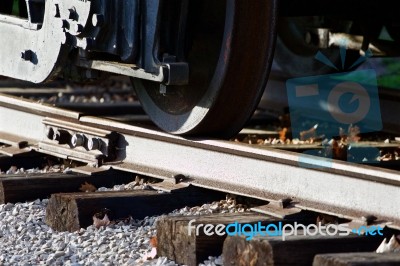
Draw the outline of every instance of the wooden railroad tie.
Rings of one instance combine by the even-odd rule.
[[[318,234],[314,236],[309,235],[305,236],[301,234],[296,236],[289,236],[283,241],[281,236],[258,236],[249,241],[240,236],[231,236],[227,237],[224,243],[223,251],[224,265],[230,266],[243,265],[261,266],[262,265],[312,265],[314,260],[314,265],[343,265],[341,264],[323,264],[324,261],[328,261],[329,257],[322,257],[315,261],[314,256],[320,253],[358,252],[371,252],[377,249],[383,238],[382,236],[361,236],[352,234],[347,236],[325,236]]]
[[[65,192],[76,192],[80,191],[81,186],[87,183],[97,188],[102,186],[109,187],[119,184],[128,183],[134,181],[135,178],[132,174],[116,171],[109,170],[100,174],[92,175],[77,174],[73,173],[68,174],[58,173],[32,174],[2,175],[0,179],[0,204],[9,202],[13,203],[18,202],[24,202],[30,200],[49,198],[52,193]]]
[[[116,220],[131,217],[135,219],[142,219],[147,216],[161,215],[186,206],[194,206],[208,202],[225,198],[225,194],[200,188],[190,187],[175,190],[170,193],[166,192],[162,193],[155,191],[145,190],[117,191],[78,193],[63,193],[53,194],[50,199],[46,211],[46,223],[53,229],[59,231],[75,231],[93,224],[93,215],[104,209],[109,209],[109,220]]]
[[[244,224],[258,224],[259,221],[263,226],[270,224],[277,224],[282,221],[282,224],[293,223],[294,219],[282,219],[267,215],[253,212],[246,212],[242,213],[221,213],[202,216],[195,215],[191,216],[186,216],[164,217],[157,222],[157,241],[158,239],[157,254],[160,256],[165,256],[175,261],[180,264],[190,265],[195,265],[211,256],[216,256],[221,255],[223,245],[226,235],[218,235],[215,233],[209,236],[204,233],[206,224],[214,225],[214,229],[219,224],[228,225],[236,222],[241,225]],[[309,223],[310,219],[307,215],[293,216],[299,222]],[[196,235],[194,228],[202,227],[199,230],[199,235]],[[188,232],[189,223],[192,229],[190,236]],[[196,220],[191,222],[194,218]]]

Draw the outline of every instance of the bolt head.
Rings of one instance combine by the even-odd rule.
[[[75,21],[77,20],[77,14],[76,9],[77,8],[73,7],[69,9],[68,8],[69,14],[68,18]]]
[[[26,61],[31,61],[33,57],[33,52],[30,50],[25,50],[21,52],[21,58]]]
[[[62,20],[62,28],[65,29],[70,29],[70,23],[66,20]]]
[[[46,127],[45,132],[46,137],[49,139],[53,139],[54,135],[54,129],[51,127]]]
[[[84,143],[84,136],[81,134],[74,134],[71,139],[71,145],[74,147],[82,146]]]
[[[88,140],[87,147],[90,150],[96,150],[100,148],[100,140],[97,138],[91,138]]]
[[[53,135],[52,139],[58,141],[60,140],[61,136],[61,135],[60,131],[56,130],[53,134]]]
[[[75,24],[74,27],[74,31],[77,33],[79,33],[83,31],[83,26],[80,24]]]

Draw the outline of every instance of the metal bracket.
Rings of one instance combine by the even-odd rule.
[[[51,118],[46,118],[42,121],[45,126],[45,136],[43,141],[39,142],[39,151],[80,161],[88,162],[97,166],[101,165],[104,161],[111,161],[116,157],[115,145],[118,140],[118,134],[107,130],[97,129],[79,124]]]
[[[164,64],[164,69],[167,73],[163,75],[169,78],[168,79],[165,83],[167,85],[187,85],[189,81],[189,67],[188,63],[184,62],[173,62],[175,63],[170,63]]]
[[[287,198],[275,201],[270,201],[269,204],[264,205],[251,208],[251,210],[257,212],[269,215],[283,219],[284,219],[295,216],[301,215],[302,209],[295,207],[291,205],[292,200]]]

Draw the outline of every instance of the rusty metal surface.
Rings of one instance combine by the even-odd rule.
[[[375,215],[379,220],[392,222],[391,227],[400,228],[400,174],[396,171],[357,165],[345,162],[333,161],[330,166],[322,169],[312,169],[299,166],[299,154],[286,152],[217,140],[200,140],[183,138],[152,130],[124,124],[110,120],[81,115],[78,119],[72,119],[68,110],[64,118],[72,128],[75,123],[78,131],[80,127],[92,127],[114,133],[118,136],[116,147],[116,157],[112,160],[103,162],[103,167],[123,170],[165,179],[170,179],[179,174],[186,176],[186,182],[199,186],[245,195],[266,200],[279,200],[290,198],[293,206],[303,209],[316,210],[354,219],[361,219],[362,216]],[[13,104],[8,103],[4,95],[0,100],[0,132],[19,137],[28,141],[28,147],[35,150],[46,139],[45,130],[48,117],[57,117],[60,121],[63,110],[59,109],[52,114],[49,107],[33,103],[28,104],[36,112],[32,114],[13,109],[10,105],[25,105],[26,101],[13,99]],[[309,166],[327,166],[328,161],[310,157]],[[51,153],[52,151],[41,149],[42,153]],[[47,112],[39,113],[40,108],[44,108]],[[85,161],[85,158],[75,158],[74,154],[73,159]],[[25,112],[30,108],[25,107]]]

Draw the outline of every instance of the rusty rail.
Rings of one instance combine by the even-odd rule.
[[[6,148],[0,149],[1,153],[11,155],[32,150],[65,158],[86,162],[95,169],[101,165],[103,169],[111,168],[174,181],[176,177],[194,185],[248,196],[282,204],[274,204],[283,208],[288,206],[303,209],[314,210],[347,218],[362,223],[368,223],[375,220],[367,217],[376,216],[376,220],[393,228],[400,228],[400,175],[395,171],[337,161],[333,161],[327,168],[329,161],[312,157],[307,158],[309,168],[299,167],[299,154],[217,140],[205,140],[184,138],[167,134],[151,129],[137,127],[106,119],[90,116],[0,94],[0,142],[8,144]],[[54,131],[50,134],[49,126]]]

